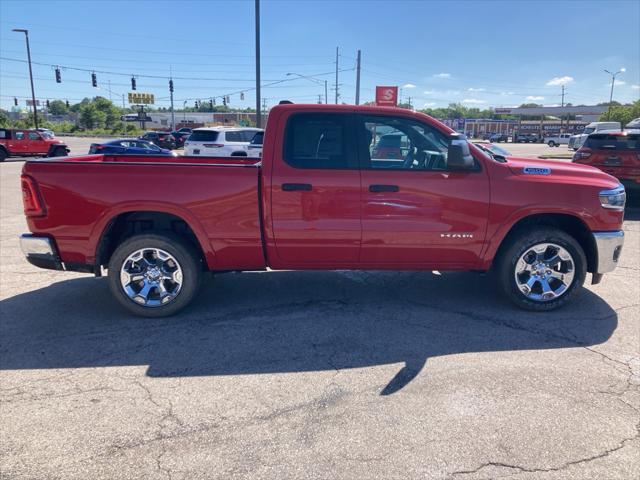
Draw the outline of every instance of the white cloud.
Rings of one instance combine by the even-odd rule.
[[[640,90],[640,85],[636,84],[637,85],[631,85],[631,88],[635,90]]]
[[[515,95],[515,92],[509,91],[503,91],[499,94],[504,95]]]
[[[471,87],[466,90],[469,92],[483,92],[486,90],[483,88],[477,88]]]
[[[434,106],[437,104],[434,102],[427,102],[423,104],[423,108]]]
[[[416,88],[416,85],[415,85],[411,83],[404,84],[402,88],[407,89],[411,89]]]
[[[570,76],[564,76],[560,77],[555,77],[550,80],[545,84],[548,86],[558,86],[565,85],[574,81],[574,78]]]
[[[527,95],[526,100],[544,100],[545,97],[541,96],[528,96]]]
[[[486,101],[478,99],[474,99],[473,98],[469,99],[466,99],[462,100],[462,103],[469,104],[485,104],[486,102]]]
[[[425,90],[423,93],[426,95],[433,95],[437,93],[435,90]]]
[[[432,75],[436,78],[447,79],[451,77],[451,74],[449,73],[440,73]]]

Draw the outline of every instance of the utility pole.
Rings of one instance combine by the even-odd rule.
[[[255,0],[255,46],[256,68],[256,125],[259,129],[261,126],[261,108],[260,101],[261,97],[260,84],[260,17],[260,0]]]
[[[171,117],[171,121],[172,131],[175,131],[175,124],[174,103],[174,85],[172,77],[172,67],[170,64],[170,76],[169,83],[170,97]]]
[[[322,101],[322,95],[320,94],[318,94],[318,102],[316,103],[320,104],[324,103]]]
[[[35,96],[33,79],[32,70],[32,66],[30,52],[30,47],[28,33],[28,29],[13,29],[14,32],[21,32],[25,34],[26,43],[28,59],[29,71],[31,88],[33,107],[34,121],[35,127],[37,130],[38,126],[37,109]]]
[[[265,112],[267,109],[267,98],[262,98],[262,108]]]
[[[338,104],[339,92],[338,80],[339,70],[339,47],[336,47],[336,58],[335,65],[336,65],[335,72],[335,104]]]
[[[324,80],[324,84],[325,96],[324,94],[325,102],[323,103],[328,104],[328,95],[327,80]]]
[[[110,79],[109,78],[108,83],[109,100],[111,102],[112,102],[111,85]]]
[[[564,108],[565,88],[565,85],[562,85],[561,102],[561,108]],[[562,134],[563,124],[563,119],[564,117],[561,113],[561,118],[560,131]]]
[[[360,85],[361,63],[361,50],[358,50],[357,53],[356,77],[356,88],[355,105],[359,105],[360,97]]]
[[[408,98],[408,101],[409,109],[412,109],[411,100],[411,96],[406,97]]]

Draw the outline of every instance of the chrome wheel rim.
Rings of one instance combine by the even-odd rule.
[[[539,243],[526,249],[516,263],[514,275],[517,287],[528,299],[540,302],[546,302],[551,301],[565,294],[574,281],[575,273],[575,263],[570,253],[563,247],[553,243]]]
[[[183,275],[181,267],[173,255],[163,250],[156,248],[142,248],[129,255],[123,263],[120,273],[120,280],[122,288],[126,295],[134,302],[145,307],[156,307],[168,304],[175,299],[181,290],[183,282]]]

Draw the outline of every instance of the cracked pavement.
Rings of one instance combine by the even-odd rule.
[[[555,313],[533,314],[517,310],[496,294],[485,276],[463,273],[436,275],[429,272],[288,272],[225,274],[208,281],[193,307],[177,317],[159,321],[127,316],[110,298],[106,280],[79,274],[42,271],[27,264],[20,253],[16,235],[25,231],[18,179],[22,161],[0,164],[0,479],[129,479],[269,478],[503,479],[627,479],[640,477],[640,208],[629,208],[625,229],[627,237],[620,267],[596,286],[588,285],[572,304]]]

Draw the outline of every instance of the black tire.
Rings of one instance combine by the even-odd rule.
[[[65,147],[55,147],[51,152],[51,157],[56,157],[67,156],[67,151]]]
[[[202,261],[194,247],[176,235],[168,232],[137,235],[129,238],[119,245],[111,257],[108,267],[109,288],[116,299],[127,311],[139,316],[151,318],[164,317],[174,315],[187,306],[197,294],[202,281],[203,271]],[[127,257],[136,251],[145,248],[160,248],[174,257],[182,270],[182,285],[176,296],[166,304],[157,306],[146,306],[138,304],[127,295],[120,282],[120,271]]]
[[[500,250],[494,269],[494,274],[499,286],[505,294],[514,304],[523,309],[533,311],[549,311],[557,309],[567,304],[582,286],[586,277],[587,263],[586,257],[582,248],[574,238],[562,230],[551,227],[541,226],[524,229],[514,234],[507,239],[505,244]],[[551,300],[531,300],[518,288],[515,278],[516,265],[521,255],[533,246],[540,243],[553,243],[567,250],[573,259],[575,274],[571,285],[558,297]]]
[[[0,149],[0,162],[4,162],[4,160],[8,157],[7,153],[4,149]]]
[[[555,147],[556,145],[554,141],[549,141],[548,144],[549,147]]]

